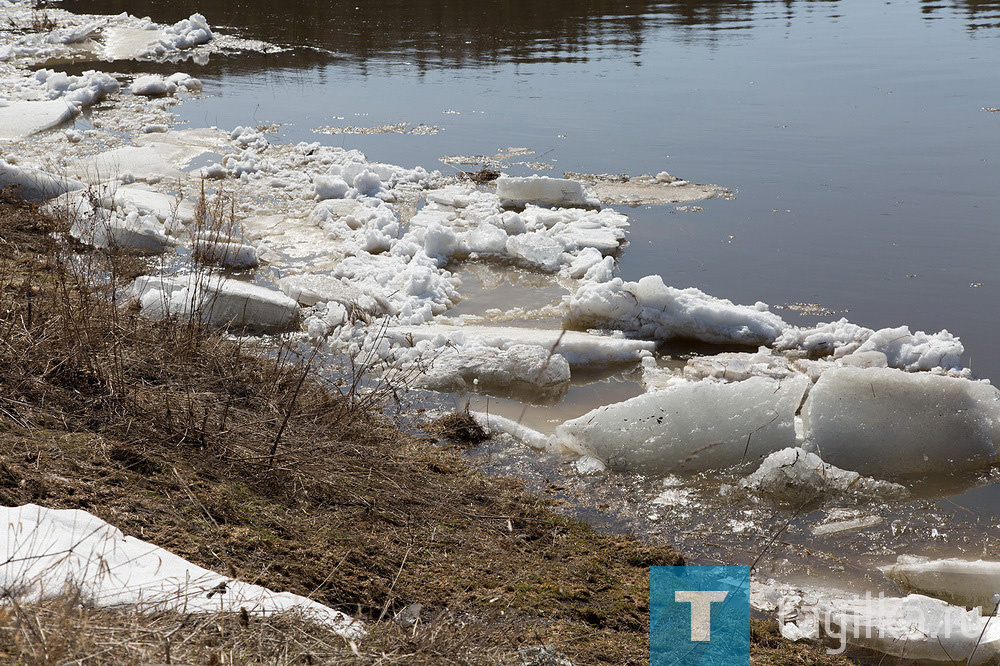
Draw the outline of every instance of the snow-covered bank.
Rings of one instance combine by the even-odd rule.
[[[175,611],[180,613],[245,612],[260,616],[291,611],[298,612],[309,619],[329,626],[346,638],[361,638],[366,632],[360,621],[299,595],[275,592],[266,588],[234,580],[198,566],[164,549],[129,536],[99,518],[81,510],[55,510],[30,504],[19,507],[0,507],[0,525],[4,526],[0,543],[0,582],[5,598],[24,604],[77,592],[87,605],[102,608],[131,609],[143,612]]]

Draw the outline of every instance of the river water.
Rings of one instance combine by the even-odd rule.
[[[66,1],[58,5],[73,11],[127,12],[167,23],[201,11],[218,29],[289,48],[277,52],[215,58],[190,72],[205,82],[205,94],[175,108],[193,127],[279,124],[278,141],[313,141],[359,149],[375,160],[450,171],[445,155],[494,155],[507,148],[529,149],[507,160],[509,173],[655,173],[664,170],[688,180],[730,187],[735,196],[698,202],[703,210],[685,211],[670,205],[621,208],[633,222],[619,271],[628,280],[656,273],[674,287],[692,286],[739,303],[768,302],[791,324],[805,325],[843,316],[870,328],[904,325],[930,332],[946,329],[961,337],[974,375],[1000,380],[1000,347],[995,343],[1000,315],[1000,113],[988,110],[1000,106],[1000,1],[871,2],[866,0],[616,2],[422,1],[368,3],[183,0],[167,4],[144,0]],[[991,485],[919,502],[885,520],[866,540],[829,546],[828,564],[847,552],[883,559],[908,547],[921,552],[996,554],[1000,490]],[[669,533],[637,499],[657,490],[652,481],[630,480],[617,484],[556,482],[523,452],[489,450],[496,468],[521,473],[558,497],[586,496],[618,518],[612,526],[693,537],[726,531],[713,545],[690,546],[696,561],[738,561],[739,520],[715,524],[696,508],[716,486],[706,479],[701,496],[670,516]],[[542,429],[598,404],[618,401],[639,391],[625,376],[573,388],[562,405],[527,410],[514,403],[493,403]],[[483,289],[484,299],[556,299],[560,296],[507,277]],[[316,134],[319,127],[374,127],[402,123],[421,132]],[[763,533],[787,520],[776,514]]]

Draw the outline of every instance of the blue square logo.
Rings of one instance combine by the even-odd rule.
[[[750,666],[751,611],[749,601],[750,567],[677,566],[673,567],[650,567],[650,666]]]

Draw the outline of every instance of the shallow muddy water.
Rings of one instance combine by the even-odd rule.
[[[1000,113],[985,110],[1000,105],[1000,2],[869,2],[862,0],[759,2],[489,2],[287,3],[186,0],[169,4],[133,0],[117,2],[62,1],[69,11],[126,12],[168,23],[198,11],[223,30],[284,47],[274,52],[211,58],[206,65],[183,65],[205,83],[204,94],[174,109],[193,126],[278,125],[277,138],[362,149],[371,159],[409,166],[474,170],[486,155],[512,173],[670,173],[698,183],[716,183],[736,196],[697,202],[697,209],[671,205],[622,207],[632,222],[619,272],[627,280],[657,273],[677,288],[692,286],[739,303],[768,302],[791,324],[804,325],[841,317],[871,328],[904,325],[930,332],[946,329],[961,337],[974,375],[1000,380],[1000,348],[994,343],[1000,317]],[[747,535],[733,511],[719,511],[718,480],[704,479],[695,496],[671,494],[653,507],[661,481],[623,479],[615,485],[573,476],[559,459],[541,459],[525,449],[489,449],[483,457],[497,469],[522,474],[543,491],[602,507],[614,526],[681,538],[697,561],[752,561],[756,555],[740,547],[771,533]],[[843,570],[845,553],[883,562],[894,552],[996,554],[1000,497],[996,484],[970,490],[948,489],[950,497],[876,510],[880,522],[861,539],[852,532],[829,538],[822,566]],[[622,400],[642,390],[628,373],[610,372],[576,383],[560,404],[526,407],[517,401],[490,399],[490,408],[545,431],[595,405]],[[478,267],[462,274],[468,299],[453,314],[480,314],[489,307],[538,306],[559,301],[560,287],[545,280]],[[822,515],[797,516],[780,544],[788,570],[818,562],[809,529]],[[754,507],[755,530],[779,528],[788,517],[767,507]],[[158,66],[121,62],[110,66],[115,71],[152,71]]]

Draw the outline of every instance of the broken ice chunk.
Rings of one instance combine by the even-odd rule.
[[[14,188],[17,195],[26,200],[37,203],[49,200],[69,192],[83,189],[86,185],[79,181],[62,176],[58,176],[35,168],[14,166],[0,158],[0,189],[10,187]]]
[[[526,445],[537,450],[551,450],[553,446],[552,437],[545,435],[540,432],[511,419],[499,415],[473,411],[469,413],[479,425],[494,435],[502,433],[506,434]]]
[[[269,330],[284,328],[293,322],[298,315],[299,307],[297,303],[282,293],[262,286],[212,275],[189,275],[185,276],[146,276],[138,278],[132,286],[132,296],[138,300],[144,315],[154,317],[172,315],[197,317],[202,323]]]
[[[931,335],[921,331],[912,334],[909,327],[887,328],[876,331],[850,323],[846,318],[837,321],[818,325],[811,328],[787,327],[774,342],[774,348],[781,351],[802,350],[814,356],[825,356],[832,355],[839,358],[870,352],[879,352],[885,355],[887,366],[913,371],[940,369],[954,371],[962,370],[961,356],[964,352],[964,347],[959,339],[946,330]]]
[[[68,102],[64,98],[48,101],[31,101],[15,102],[5,106],[0,106],[0,139],[22,139],[58,125],[76,116],[80,110],[78,105]]]
[[[902,597],[887,597],[856,594],[841,590],[815,588],[799,589],[773,583],[766,585],[753,583],[751,587],[751,602],[757,609],[776,612],[782,635],[790,640],[828,638],[898,657],[905,657],[907,663],[927,661],[976,665],[993,664],[1000,655],[1000,624],[976,609],[970,611],[917,593]]]
[[[995,611],[1000,593],[1000,562],[979,561],[968,561],[953,559],[931,560],[927,558],[902,555],[898,557],[896,564],[880,567],[881,571],[905,592],[916,592],[929,595],[960,606],[983,608],[985,613],[990,614]]]
[[[664,474],[677,471],[698,471],[727,467],[745,460],[755,460],[774,451],[793,446],[795,442],[794,416],[809,382],[804,376],[781,381],[760,377],[754,377],[738,383],[692,382],[641,395],[622,402],[601,407],[559,426],[557,436],[564,445],[578,453],[594,455],[615,469],[651,474]]]
[[[635,282],[625,282],[620,277],[603,283],[586,283],[570,297],[567,324],[574,328],[588,329],[593,328],[613,329],[635,333],[642,337],[660,340],[680,338],[701,340],[709,343],[758,345],[771,343],[787,326],[781,318],[770,312],[765,304],[759,303],[752,306],[736,305],[730,301],[713,297],[695,288],[682,289],[666,286],[660,276],[652,275]]]
[[[620,363],[630,363],[650,355],[655,345],[646,341],[572,331],[494,326],[453,326],[432,324],[430,325],[392,327],[385,332],[387,338],[396,342],[412,344],[424,340],[434,341],[435,346],[444,345],[459,348],[469,345],[497,347],[503,349],[515,345],[537,345],[548,353],[557,354],[565,358],[572,367],[600,368]]]
[[[502,175],[497,179],[497,193],[503,205],[521,206],[531,203],[563,207],[597,207],[601,203],[586,191],[582,183],[575,180],[555,178],[541,176],[513,177]]]
[[[235,242],[222,242],[203,239],[198,239],[194,245],[194,254],[195,258],[205,263],[218,265],[225,268],[238,269],[252,268],[258,265],[257,251],[255,247]]]
[[[568,389],[570,378],[570,366],[560,354],[553,354],[539,346],[516,344],[504,349],[486,346],[467,346],[459,350],[446,346],[430,357],[415,380],[416,386],[442,392],[458,392],[477,391],[514,396],[526,401],[547,402],[562,397]]]
[[[787,357],[775,354],[765,347],[761,347],[756,353],[727,353],[691,358],[683,371],[685,376],[695,379],[713,378],[728,381],[741,381],[752,376],[764,376],[780,379],[797,374]]]
[[[840,509],[831,511],[823,522],[813,526],[810,530],[814,536],[825,536],[856,531],[882,524],[882,517],[874,515],[865,515],[852,511]]]
[[[154,255],[163,253],[170,244],[163,226],[153,214],[143,215],[134,210],[127,212],[96,208],[91,216],[74,219],[69,233],[83,243],[102,249],[118,249],[145,255]]]
[[[783,502],[798,504],[818,501],[830,496],[839,498],[845,495],[874,498],[901,499],[908,497],[910,493],[901,485],[860,476],[857,472],[844,470],[824,462],[819,456],[799,448],[788,448],[771,454],[763,461],[758,469],[740,483],[741,487],[751,489]]]
[[[602,461],[592,456],[584,456],[580,457],[571,464],[576,473],[582,476],[589,476],[601,474],[606,471],[606,467]]]
[[[982,468],[991,464],[995,457],[994,441],[1000,427],[1000,391],[987,383],[939,375],[907,373],[896,369],[841,367],[824,371],[810,394],[801,414],[809,449],[818,453],[826,462],[867,475],[881,477],[935,474]]]

